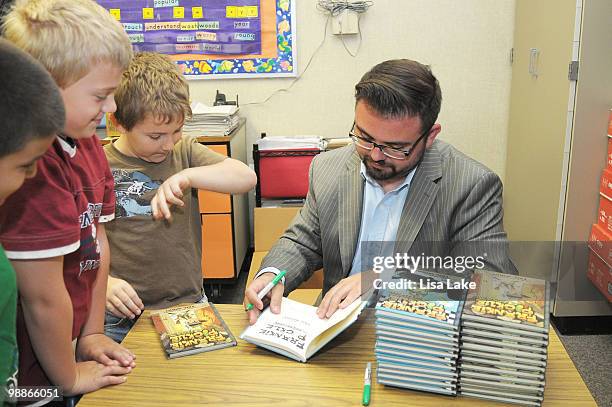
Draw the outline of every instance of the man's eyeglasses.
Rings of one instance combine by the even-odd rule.
[[[375,148],[377,148],[387,157],[398,160],[404,160],[408,158],[419,142],[429,134],[429,131],[424,132],[414,143],[411,147],[404,149],[398,149],[387,145],[375,143],[374,141],[368,140],[354,133],[354,125],[349,134],[349,136],[356,145],[367,150],[372,150]]]

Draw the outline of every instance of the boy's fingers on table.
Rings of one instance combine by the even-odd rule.
[[[116,309],[117,310],[126,317],[132,319],[133,319],[135,315],[133,314],[121,300],[121,299],[115,296],[109,299]]]
[[[127,293],[123,292],[118,295],[121,301],[128,309],[133,315],[140,315],[141,311],[140,307],[137,306]]]
[[[144,304],[131,284],[124,280],[120,280],[117,284],[118,284],[118,295],[122,301],[124,303],[134,312],[138,314],[140,310],[144,309]],[[134,307],[131,306],[133,303]]]
[[[106,304],[106,309],[112,314],[116,317],[121,318],[126,318],[127,316],[125,315],[116,308],[110,300],[111,299],[107,299]]]

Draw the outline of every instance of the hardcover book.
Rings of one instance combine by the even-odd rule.
[[[329,319],[322,319],[317,316],[316,307],[300,303],[283,296],[280,315],[272,313],[269,308],[262,313],[255,324],[247,327],[240,337],[241,339],[298,361],[305,362],[320,349],[357,320],[360,313],[367,303],[358,299],[344,309],[338,309]]]
[[[151,318],[160,337],[162,345],[169,359],[232,346],[237,344],[236,340],[212,303],[194,303],[192,304],[182,304],[172,307],[152,312]]]
[[[547,281],[514,275],[477,270],[472,277],[472,281],[476,283],[476,288],[468,292],[463,318],[467,321],[476,321],[489,324],[519,328],[520,329],[548,333],[549,325],[549,285]]]
[[[466,289],[452,288],[455,284],[459,286],[465,281],[470,281],[468,276],[448,276],[432,272],[418,270],[409,279],[416,284],[414,289],[398,290],[388,290],[383,292],[379,301],[376,306],[376,316],[394,319],[408,321],[420,327],[426,326],[458,331],[460,318],[467,293]]]

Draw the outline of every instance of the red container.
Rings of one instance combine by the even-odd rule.
[[[608,233],[612,234],[612,201],[606,197],[600,194],[600,202],[598,212],[598,224]]]
[[[602,173],[600,184],[600,194],[612,201],[612,169],[608,168],[605,168]]]
[[[299,150],[259,150],[258,174],[260,187],[260,196],[264,199],[295,198],[305,198],[308,191],[308,185],[309,167],[315,155],[319,154],[322,151],[318,149],[301,149]]]
[[[609,302],[612,302],[612,267],[610,266],[593,251],[589,249],[589,255],[587,271],[587,276],[592,283],[599,289]]]
[[[609,264],[612,264],[612,234],[608,233],[606,229],[602,228],[599,224],[594,224],[592,227],[591,232],[589,236],[589,247],[596,253],[605,261]]]
[[[612,135],[609,134],[608,137],[607,157],[607,165],[606,163],[607,169],[612,169]]]

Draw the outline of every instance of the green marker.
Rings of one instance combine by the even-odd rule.
[[[368,362],[365,370],[364,385],[362,400],[362,405],[364,406],[368,406],[370,402],[371,384],[371,362]]]
[[[260,300],[270,292],[274,286],[276,286],[282,279],[285,276],[286,272],[285,270],[282,270],[279,274],[258,293],[258,297]],[[246,310],[249,311],[253,309],[254,305],[250,303],[247,306]]]

